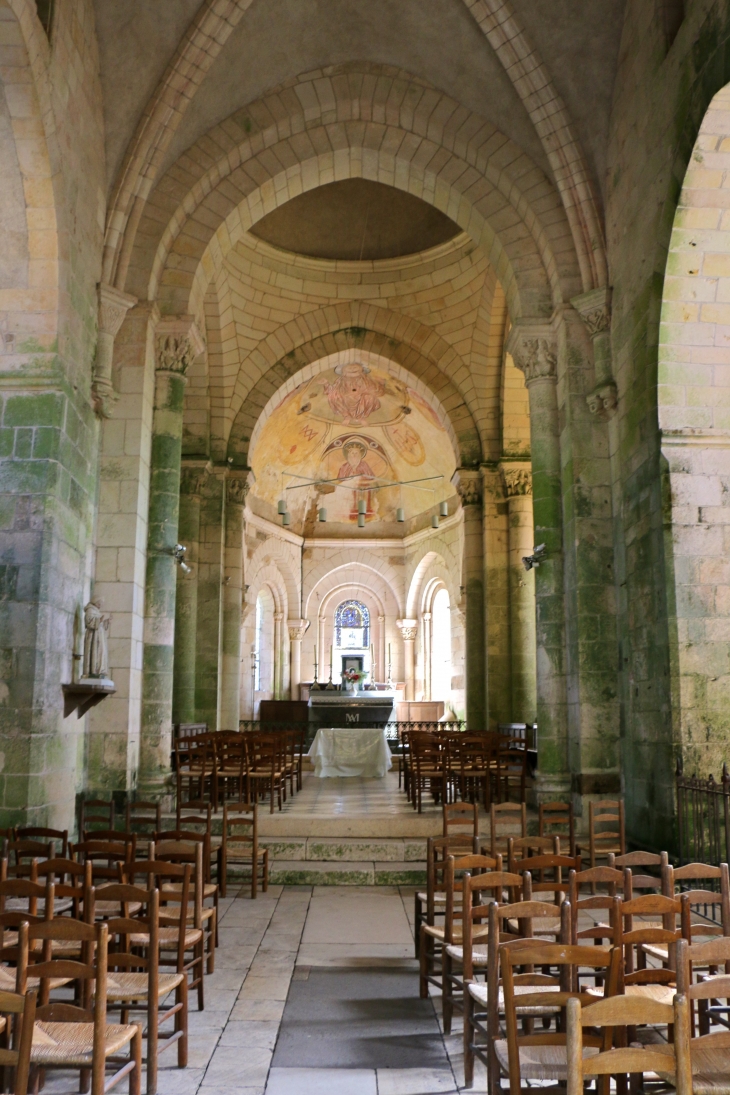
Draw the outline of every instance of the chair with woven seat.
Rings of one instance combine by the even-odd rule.
[[[142,1012],[146,1021],[147,1052],[146,1057],[147,1095],[155,1095],[157,1088],[158,1060],[161,1053],[176,1043],[178,1047],[178,1068],[186,1068],[188,1058],[188,1011],[187,978],[184,972],[163,973],[159,969],[159,891],[122,884],[107,888],[106,900],[117,905],[118,914],[106,920],[111,946],[108,954],[107,1009],[121,1011],[121,1023],[127,1023],[131,1012]],[[139,940],[144,932],[148,935],[148,945],[131,947],[130,939]],[[174,1029],[161,1034],[160,1026],[174,1018]],[[166,1005],[163,1000],[174,992],[174,1002]],[[139,910],[133,917],[129,913],[131,906]]]
[[[246,757],[245,742],[241,733],[220,731],[215,735],[216,761],[215,797],[213,807],[216,814],[221,800],[225,803],[231,790],[236,793],[236,801],[240,803],[244,801],[246,778]]]
[[[524,803],[526,799],[526,785],[528,769],[527,760],[527,751],[524,747],[510,741],[498,744],[497,756],[496,791],[498,801],[510,802],[510,792],[515,789],[517,796],[517,802]]]
[[[630,869],[632,874],[632,892],[643,890],[658,892],[664,892],[664,872],[669,863],[667,852],[653,853],[640,850],[636,850],[622,855],[609,853],[607,857],[607,866],[621,870]],[[646,871],[642,872],[636,868],[653,868],[653,873]]]
[[[7,877],[26,878],[35,878],[37,871],[37,861],[54,857],[54,841],[41,841],[29,839],[16,839],[5,844],[4,855],[7,859]]]
[[[137,854],[147,854],[149,841],[153,838],[153,834],[162,828],[162,822],[161,803],[140,800],[127,803],[126,810],[125,827],[127,832],[135,835]]]
[[[626,854],[626,844],[624,814],[624,805],[622,800],[589,801],[589,815],[588,848],[590,866],[595,867],[599,858],[607,858],[610,854],[622,856]]]
[[[231,805],[225,803],[223,810],[222,841],[218,851],[218,867],[217,876],[222,896],[226,897],[228,865],[232,863],[239,863],[249,867],[251,875],[251,898],[256,899],[260,880],[263,892],[268,892],[269,860],[269,851],[267,847],[260,848],[258,844],[258,830],[257,807],[256,802]]]
[[[12,1071],[14,1095],[27,1095],[29,1082],[30,1060],[36,1009],[36,992],[27,992],[22,994],[11,991],[0,990],[0,1031],[3,1035],[3,1044],[0,1048],[0,1086],[7,1091],[7,1074]]]
[[[82,799],[79,831],[81,832],[99,829],[113,830],[115,826],[115,808],[113,800],[91,799]]]
[[[200,844],[202,848],[203,887],[202,896],[204,908],[206,902],[212,900],[215,911],[215,946],[218,946],[219,905],[220,887],[219,883],[213,881],[212,874],[211,834],[209,830],[202,832],[186,828],[162,831],[155,834],[154,843],[158,849],[157,858],[168,858],[159,854],[159,844],[169,842],[185,844]],[[206,920],[210,917],[210,913],[205,913]]]
[[[416,890],[414,897],[414,929],[415,957],[418,958],[420,953],[420,927],[422,923],[435,923],[436,916],[444,916],[446,902],[445,887],[437,884],[437,876],[442,880],[442,870],[448,855],[460,856],[479,853],[478,837],[469,830],[455,835],[428,838],[426,860],[427,866],[425,891]],[[501,870],[501,857],[496,857],[493,861],[495,869]]]
[[[409,734],[410,752],[410,785],[412,806],[422,814],[424,792],[430,792],[436,802],[444,803],[446,799],[446,779],[444,743],[440,739],[439,735],[426,732],[417,732]]]
[[[200,922],[196,922],[198,915],[198,898],[194,903],[194,914],[192,926],[188,921],[190,906],[192,870],[190,863],[179,864],[162,860],[149,859],[136,861],[130,872],[130,882],[139,877],[145,879],[147,890],[158,889],[160,893],[159,928],[160,966],[173,967],[177,973],[185,973],[190,979],[187,986],[188,993],[197,988],[198,1011],[204,1011],[204,932]],[[133,946],[146,946],[146,935],[141,933],[131,938]],[[153,843],[151,853],[155,851]]]
[[[216,772],[214,751],[208,741],[209,734],[203,739],[189,738],[176,741],[174,747],[174,764],[176,776],[176,798],[178,804],[191,799],[204,799],[207,791],[212,799],[216,800]],[[187,787],[187,796],[183,795]]]
[[[270,804],[270,813],[274,813],[274,803],[277,802],[279,811],[282,807],[282,785],[284,774],[281,752],[281,743],[275,734],[248,733],[243,735],[246,761],[246,798],[248,802],[257,801],[268,791]]]
[[[492,803],[490,810],[490,836],[488,845],[484,842],[489,855],[495,856],[498,852],[506,856],[508,849],[508,841],[510,836],[527,837],[527,824],[526,803]]]
[[[674,1085],[677,1095],[692,1095],[693,1089],[690,1050],[688,1000],[680,995],[669,1003],[662,1003],[655,1000],[618,995],[592,1002],[586,1008],[580,999],[573,998],[567,1001],[567,1095],[583,1095],[587,1083],[596,1080],[597,1090],[608,1093],[608,1083],[612,1075],[618,1080],[630,1076],[634,1080],[647,1074],[654,1080],[658,1074]],[[611,1043],[616,1031],[625,1028],[657,1026],[673,1027],[673,1041],[669,1043],[632,1044],[613,1047]],[[604,1031],[601,1045],[595,1051],[595,1034],[585,1037],[585,1027]],[[638,1085],[632,1084],[632,1090],[639,1090]],[[586,1051],[589,1047],[594,1049],[592,1053]]]
[[[17,828],[16,833],[16,840],[38,840],[45,843],[52,842],[54,855],[64,858],[68,855],[68,830],[59,830],[51,828],[35,826]]]
[[[571,911],[571,943],[576,946],[582,940],[591,940],[594,945],[613,940],[615,933],[613,918],[616,911],[615,898],[624,884],[624,875],[622,871],[607,867],[596,867],[580,871],[570,870],[568,892]],[[581,928],[577,925],[583,912],[591,918],[597,913],[604,913],[603,917],[597,921],[591,920],[591,925]],[[584,886],[589,886],[592,892],[588,895],[582,895],[580,888]]]
[[[489,905],[487,943],[474,946],[470,925],[473,915],[465,906],[464,915],[463,967],[464,989],[464,1064],[465,1086],[472,1087],[475,1056],[487,1067],[489,1092],[496,1092],[499,1087],[499,1072],[493,1044],[500,1035],[499,1018],[504,1015],[504,994],[499,972],[500,950],[505,943],[523,939],[532,944],[540,933],[541,924],[554,918],[554,908],[550,903],[525,900],[501,906],[494,902]],[[518,988],[517,994],[536,991],[555,992],[560,990],[560,979],[549,974],[538,974],[531,986]],[[554,1016],[558,1009],[547,1002],[538,1006],[517,1009],[522,1022],[536,1018],[545,1019]],[[570,942],[570,907],[565,901],[561,909],[559,941],[565,944]],[[478,973],[486,974],[487,982],[476,980]],[[469,903],[469,896],[465,893],[465,901]],[[551,929],[550,935],[554,940],[555,934]]]
[[[471,839],[479,836],[479,821],[478,804],[464,801],[458,802],[443,802],[443,826],[442,833],[444,838],[461,836]]]
[[[98,886],[106,882],[119,882],[130,863],[134,861],[136,853],[136,836],[132,834],[119,834],[124,839],[110,840],[102,837],[98,838],[94,837],[69,846],[71,857],[82,863],[91,862],[93,885]]]
[[[676,989],[676,945],[681,938],[690,939],[690,907],[685,897],[675,899],[656,894],[647,894],[626,902],[619,897],[614,898],[616,907],[613,917],[615,947],[620,948],[623,959],[620,971],[619,990],[627,995],[650,997],[663,1003],[670,1003]],[[646,961],[648,947],[658,945],[668,948],[666,958],[662,967],[650,967]]]
[[[540,974],[535,974],[535,968],[556,968],[561,972],[559,991],[551,993],[550,1006],[562,1010],[571,999],[578,999],[584,1006],[593,1005],[599,998],[595,992],[573,989],[575,971],[592,969],[605,979],[605,996],[613,996],[616,991],[620,955],[607,947],[575,946],[522,940],[504,944],[500,951],[500,964],[503,982],[506,1037],[494,1040],[494,1051],[499,1073],[509,1079],[510,1095],[520,1095],[523,1080],[565,1082],[567,1078],[567,1035],[559,1029],[520,1033],[518,1023],[518,1009],[545,1007],[545,985]],[[604,1037],[588,1036],[584,1043],[595,1051],[603,1047]],[[524,972],[516,972],[519,966],[525,968]]]
[[[448,757],[447,761],[448,777],[464,803],[468,802],[477,805],[482,800],[486,811],[491,804],[492,790],[492,780],[496,751],[488,735],[462,734],[451,736],[448,742]]]
[[[571,855],[576,855],[575,821],[572,803],[566,803],[558,801],[539,803],[538,826],[538,835],[542,837],[556,835],[560,837],[562,843],[568,847]]]
[[[215,969],[215,948],[217,944],[217,907],[218,887],[216,883],[214,893],[209,893],[206,888],[204,866],[204,847],[202,843],[185,839],[179,840],[161,840],[150,845],[150,849],[157,860],[181,865],[190,864],[191,874],[187,921],[203,931],[204,949],[207,956],[207,973],[212,974]],[[162,900],[169,900],[168,894],[181,894],[181,884],[167,884],[162,886]],[[212,897],[214,902],[211,906],[204,903]]]
[[[140,1095],[142,1046],[142,1030],[137,1024],[108,1024],[106,1020],[108,931],[105,924],[90,925],[64,917],[29,926],[27,932],[28,945],[20,949],[17,974],[19,991],[24,993],[30,976],[39,980],[38,1002],[30,1060],[31,1070],[60,1069],[80,1072],[83,1091],[84,1073],[91,1076],[91,1095],[103,1095],[128,1075],[131,1095]],[[50,958],[53,942],[77,943],[82,953],[81,962]],[[74,1001],[50,999],[58,978],[73,982],[76,987]],[[35,944],[40,944],[42,951],[37,962],[30,963],[30,957],[36,957]],[[107,1078],[107,1065],[116,1070]]]

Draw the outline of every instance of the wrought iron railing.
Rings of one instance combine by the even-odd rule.
[[[678,826],[679,863],[699,862],[718,865],[722,862],[730,862],[730,775],[727,764],[723,764],[722,776],[718,782],[711,774],[707,779],[684,774],[681,758],[677,758],[676,783]]]

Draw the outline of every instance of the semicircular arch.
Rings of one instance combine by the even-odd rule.
[[[398,613],[402,613],[403,597],[395,567],[384,558],[379,557],[359,546],[353,544],[352,548],[340,548],[340,555],[347,557],[337,565],[332,566],[332,557],[325,557],[308,572],[308,589],[304,598],[304,616],[310,618],[318,597],[327,596],[332,588],[355,587],[362,585],[364,576],[372,575],[377,583],[382,585],[379,595],[386,609],[385,598],[389,594]],[[318,604],[314,615],[320,615],[321,609]]]

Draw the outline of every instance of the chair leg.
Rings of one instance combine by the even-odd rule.
[[[175,1030],[181,1032],[182,1036],[178,1041],[178,1067],[183,1068],[187,1067],[188,1061],[188,995],[187,978],[185,977],[180,985],[176,995],[176,1002],[181,1003],[182,1007],[175,1017]]]
[[[472,1048],[475,1036],[472,1020],[474,1003],[472,998],[468,991],[468,986],[465,982],[464,989],[464,1002],[463,1013],[464,1017],[463,1028],[464,1077],[464,1087],[469,1088],[473,1087],[474,1065],[474,1056]]]
[[[150,983],[147,1016],[147,1046],[146,1063],[147,1083],[146,1087],[147,1095],[156,1095],[158,1079],[159,1049],[159,1000],[156,992]]]
[[[142,1028],[138,1024],[130,1048],[130,1055],[134,1061],[134,1068],[129,1076],[129,1095],[140,1095],[141,1091],[142,1049]]]
[[[424,999],[428,999],[428,980],[430,960],[433,950],[434,938],[426,934],[425,929],[425,925],[422,925],[420,933],[419,958],[420,975],[419,984],[420,998]]]
[[[208,942],[207,969],[207,974],[213,974],[215,971],[215,941],[217,930],[217,920],[216,911],[214,907],[212,916],[209,923],[210,927]]]
[[[453,1015],[453,984],[451,980],[452,966],[452,961],[451,957],[447,952],[445,943],[442,949],[441,961],[442,977],[442,1012],[444,1035],[450,1035],[451,1031]]]

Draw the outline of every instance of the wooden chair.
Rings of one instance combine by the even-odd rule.
[[[443,803],[446,801],[446,781],[447,777],[443,744],[438,735],[425,732],[411,733],[409,737],[411,756],[410,788],[412,805],[418,812],[422,812],[424,790],[431,793],[435,801]]]
[[[489,854],[495,856],[498,852],[506,855],[508,851],[508,842],[509,836],[517,835],[523,838],[527,836],[527,819],[525,803],[507,803],[491,804],[490,811],[490,833]],[[515,826],[519,827],[518,832],[514,832]]]
[[[21,841],[26,840],[40,840],[44,842],[52,842],[54,845],[54,855],[64,858],[68,855],[68,830],[59,830],[51,828],[33,826],[29,827],[22,827],[16,830],[16,839]]]
[[[244,737],[240,732],[219,732],[215,735],[216,753],[216,769],[214,810],[216,814],[221,800],[225,803],[232,787],[236,794],[236,801],[241,804],[244,800],[246,781],[246,753]]]
[[[499,746],[497,756],[497,799],[501,802],[503,792],[505,802],[510,802],[510,791],[516,790],[518,803],[526,803],[527,755],[526,748],[511,743]]]
[[[54,883],[55,892],[54,915],[69,915],[74,919],[93,922],[93,917],[89,912],[89,906],[92,900],[90,891],[92,887],[92,862],[81,864],[74,860],[59,857],[39,862],[37,871],[39,880],[48,879]]]
[[[203,843],[190,840],[174,840],[161,840],[149,846],[156,860],[182,865],[189,864],[191,868],[191,876],[187,914],[187,920],[203,931],[203,944],[207,959],[207,973],[212,974],[215,969],[215,947],[217,943],[217,908],[218,888],[215,883],[213,895],[206,890],[203,848]],[[168,895],[179,895],[182,891],[182,884],[169,883],[162,886],[162,900],[169,900]],[[213,905],[204,904],[212,895]]]
[[[622,870],[628,868],[632,871],[632,891],[646,890],[657,892],[663,892],[664,880],[664,870],[669,864],[667,852],[653,853],[638,850],[622,855],[609,854],[607,858],[607,866]],[[636,868],[654,868],[654,873],[640,872]]]
[[[601,800],[589,802],[589,860],[591,868],[597,866],[597,860],[612,853],[623,856],[626,852],[624,813],[624,805],[622,800]]]
[[[204,740],[189,738],[178,740],[174,747],[176,782],[176,799],[179,806],[185,801],[184,788],[187,787],[187,799],[204,799],[207,791],[212,799],[216,800],[216,776],[215,755],[207,740],[208,734]]]
[[[222,842],[218,850],[218,867],[217,876],[222,896],[226,896],[228,864],[233,863],[241,863],[249,867],[251,874],[251,898],[256,899],[260,879],[263,892],[268,892],[269,858],[269,851],[267,847],[259,848],[258,837],[257,804],[253,803],[229,806],[226,802],[223,811]]]
[[[557,835],[568,845],[571,856],[576,854],[575,822],[572,803],[565,803],[556,801],[539,804],[538,833],[541,837]]]
[[[569,876],[571,871],[581,871],[581,856],[573,856],[549,854],[526,857],[510,861],[510,871],[530,872],[532,883],[532,894],[535,898],[539,893],[551,893],[556,906],[561,903],[569,888]]]
[[[52,918],[54,906],[54,883],[50,875],[43,884],[25,879],[5,879],[0,882],[0,952],[4,962],[11,961],[17,963],[19,934],[24,930],[24,925],[39,923]],[[13,992],[17,987],[16,978],[13,971],[6,965],[0,965],[0,990]]]
[[[478,803],[462,802],[443,803],[443,838],[463,836],[472,839],[479,836],[479,824]]]
[[[282,807],[282,783],[284,779],[284,772],[281,754],[281,744],[275,734],[244,734],[246,761],[246,801],[256,801],[268,791],[270,803],[270,813],[274,813],[274,803],[277,802],[279,811]]]
[[[160,890],[159,936],[160,940],[160,966],[175,967],[176,972],[189,975],[188,992],[197,989],[198,1011],[204,1010],[204,934],[198,910],[202,908],[202,900],[198,894],[195,903],[195,910],[192,926],[188,922],[192,871],[190,863],[181,864],[152,859],[135,861],[130,872],[131,883],[137,877],[145,877],[147,891],[156,888]],[[132,945],[145,946],[146,935],[132,936]],[[165,886],[177,888],[168,891],[171,897],[166,896]],[[153,843],[150,850],[152,856],[155,850]]]
[[[599,945],[607,940],[611,942],[616,934],[613,918],[616,913],[615,898],[624,885],[624,875],[622,871],[607,867],[597,867],[579,871],[570,870],[568,896],[571,912],[571,944],[576,945],[582,940],[591,940],[594,945]],[[579,928],[578,923],[581,913],[586,913],[590,917],[601,912],[605,915],[599,922],[592,921],[589,927]],[[590,886],[591,894],[587,896],[581,896],[582,886]],[[596,892],[599,886],[603,892]]]
[[[420,927],[423,922],[435,924],[435,917],[444,915],[446,902],[445,887],[436,885],[437,874],[442,880],[442,870],[448,855],[461,856],[479,853],[478,837],[471,835],[471,830],[460,834],[440,837],[428,837],[427,842],[427,878],[425,891],[416,891],[414,895],[414,931],[415,957],[418,958],[420,953]],[[498,865],[493,868],[501,870],[501,856]],[[437,863],[440,869],[437,873]],[[467,804],[471,810],[471,804]]]
[[[83,799],[81,806],[81,813],[79,829],[81,832],[99,828],[113,831],[115,824],[115,808],[113,800],[89,799]]]
[[[70,845],[71,856],[81,863],[91,862],[93,884],[98,887],[109,882],[116,883],[123,880],[123,876],[129,869],[129,865],[134,862],[136,850],[136,836],[129,840],[112,841],[104,839],[93,839]]]
[[[212,871],[211,836],[210,831],[202,832],[186,828],[179,828],[174,830],[167,830],[155,834],[155,842],[158,858],[168,858],[160,854],[160,844],[170,842],[184,844],[198,844],[202,847],[203,909],[203,915],[204,921],[210,919],[210,914],[205,903],[212,900],[215,913],[215,946],[218,946],[219,903],[220,889],[219,883],[212,880]],[[188,848],[188,854],[192,856],[192,850]],[[191,857],[190,861],[195,862]]]
[[[468,923],[474,918],[465,907],[464,916],[463,972],[464,980],[464,1070],[466,1087],[472,1087],[475,1056],[488,1068],[488,1090],[495,1093],[499,1088],[499,1068],[494,1049],[497,1038],[501,1036],[500,1018],[504,1013],[504,993],[500,978],[500,949],[506,942],[514,942],[519,938],[535,942],[535,935],[539,935],[540,922],[554,917],[554,907],[549,903],[525,900],[502,906],[493,901],[488,908],[488,929],[487,946],[474,947]],[[520,1018],[524,1025],[537,1018],[546,1020],[554,1016],[559,1009],[546,1001],[538,1006],[517,1009]],[[517,994],[538,990],[548,993],[560,990],[560,979],[549,974],[537,974],[533,986],[522,986]],[[560,943],[570,944],[570,909],[566,901],[562,906]],[[478,972],[487,973],[487,983],[475,979]],[[484,1039],[477,1043],[477,1035]]]
[[[689,995],[692,1012],[692,1030],[693,1036],[698,1026],[700,1035],[708,1034],[713,1020],[725,1027],[730,1026],[730,938],[722,937],[695,944],[688,944],[686,940],[681,940],[677,945],[677,992]],[[693,991],[699,985],[705,986],[692,995]],[[719,999],[724,999],[726,1004],[720,1004]]]
[[[146,854],[149,842],[155,832],[162,829],[161,803],[157,802],[141,801],[128,802],[126,807],[125,826],[127,832],[133,834],[137,837],[136,847],[138,852]]]
[[[24,993],[30,970],[40,983],[30,1061],[32,1070],[68,1069],[81,1072],[81,1090],[84,1090],[84,1074],[91,1074],[91,1095],[103,1095],[128,1075],[131,1095],[140,1095],[142,1046],[142,1030],[137,1024],[110,1025],[106,1023],[108,931],[105,923],[93,926],[67,918],[57,918],[47,922],[29,925],[27,933],[28,946],[21,947],[18,965],[18,989]],[[50,958],[52,943],[70,941],[81,947],[83,956],[81,962]],[[73,981],[76,986],[76,1003],[49,999],[56,978]],[[44,947],[41,960],[29,967],[29,954],[36,941]],[[130,1052],[119,1068],[121,1051],[128,1047]],[[111,1064],[116,1071],[107,1079],[107,1064]]]
[[[188,1006],[187,979],[184,972],[161,973],[159,969],[159,891],[122,884],[108,887],[105,900],[116,905],[118,914],[105,921],[112,944],[108,955],[107,1010],[120,1011],[122,1023],[127,1023],[131,1012],[141,1012],[145,1018],[147,1046],[146,1058],[147,1094],[154,1095],[157,1091],[158,1063],[160,1053],[178,1043],[178,1068],[186,1068],[188,1057]],[[160,1026],[174,1018],[174,1029],[160,1034]],[[143,934],[147,936],[147,946],[136,945],[132,950],[131,939],[139,940]],[[174,1002],[166,1005],[163,1000],[174,992]],[[139,911],[133,918],[128,910],[135,906]]]
[[[690,939],[690,907],[685,898],[675,899],[655,894],[648,894],[625,902],[619,897],[614,898],[616,905],[613,920],[615,929],[614,943],[621,951],[623,958],[620,969],[619,990],[627,995],[650,997],[662,1003],[670,1004],[676,988],[676,945],[681,938]],[[666,964],[661,968],[648,967],[646,959],[648,945],[662,945],[668,947]],[[650,921],[634,920],[641,917],[652,917]]]
[[[218,857],[218,850],[221,838],[213,834],[212,816],[212,804],[203,800],[193,800],[177,805],[175,830],[180,831],[194,831],[208,835],[207,861],[205,864],[207,881],[211,881],[213,869],[217,867]]]
[[[611,1076],[626,1078],[658,1073],[674,1085],[678,1095],[692,1095],[693,1089],[690,1058],[689,1013],[687,997],[678,996],[669,1004],[642,998],[613,996],[592,1003],[586,1008],[580,999],[572,998],[567,1003],[567,1095],[583,1095],[585,1085],[595,1078],[598,1090],[608,1094],[608,1082]],[[673,1043],[621,1046],[611,1049],[611,1037],[617,1028],[634,1028],[640,1025],[673,1025],[674,1033]],[[595,1053],[595,1036],[583,1033],[586,1027],[604,1030],[603,1044]],[[606,1078],[601,1085],[598,1078]]]
[[[486,810],[491,805],[495,750],[486,735],[459,734],[450,736],[447,740],[447,755],[446,766],[449,781],[464,802],[471,802],[475,805],[482,801]]]
[[[612,949],[608,948],[519,941],[505,944],[500,955],[504,993],[505,1022],[507,1037],[494,1040],[494,1050],[500,1073],[508,1077],[511,1095],[521,1095],[522,1079],[565,1082],[567,1078],[567,1047],[566,1034],[559,1030],[520,1033],[518,1025],[518,1009],[545,1006],[545,984],[541,975],[534,972],[534,968],[557,967],[561,974],[560,991],[551,994],[550,1005],[563,1009],[573,997],[586,1006],[596,1003],[596,995],[585,990],[573,990],[574,971],[592,969],[606,979],[606,996],[615,995],[618,961],[612,959]],[[585,1039],[587,1045],[600,1049],[604,1041],[600,1037],[589,1037]],[[515,972],[518,967],[527,967],[527,972]],[[517,988],[526,990],[518,993]]]
[[[26,878],[36,878],[37,866],[37,861],[53,857],[54,853],[54,846],[52,841],[45,842],[27,839],[8,841],[4,848],[7,859],[7,877]]]
[[[0,1028],[4,1037],[4,1043],[0,1048],[0,1069],[2,1073],[2,1089],[7,1090],[7,1071],[13,1070],[13,1095],[27,1095],[29,1082],[30,1058],[36,1010],[36,992],[20,993],[0,990]]]

